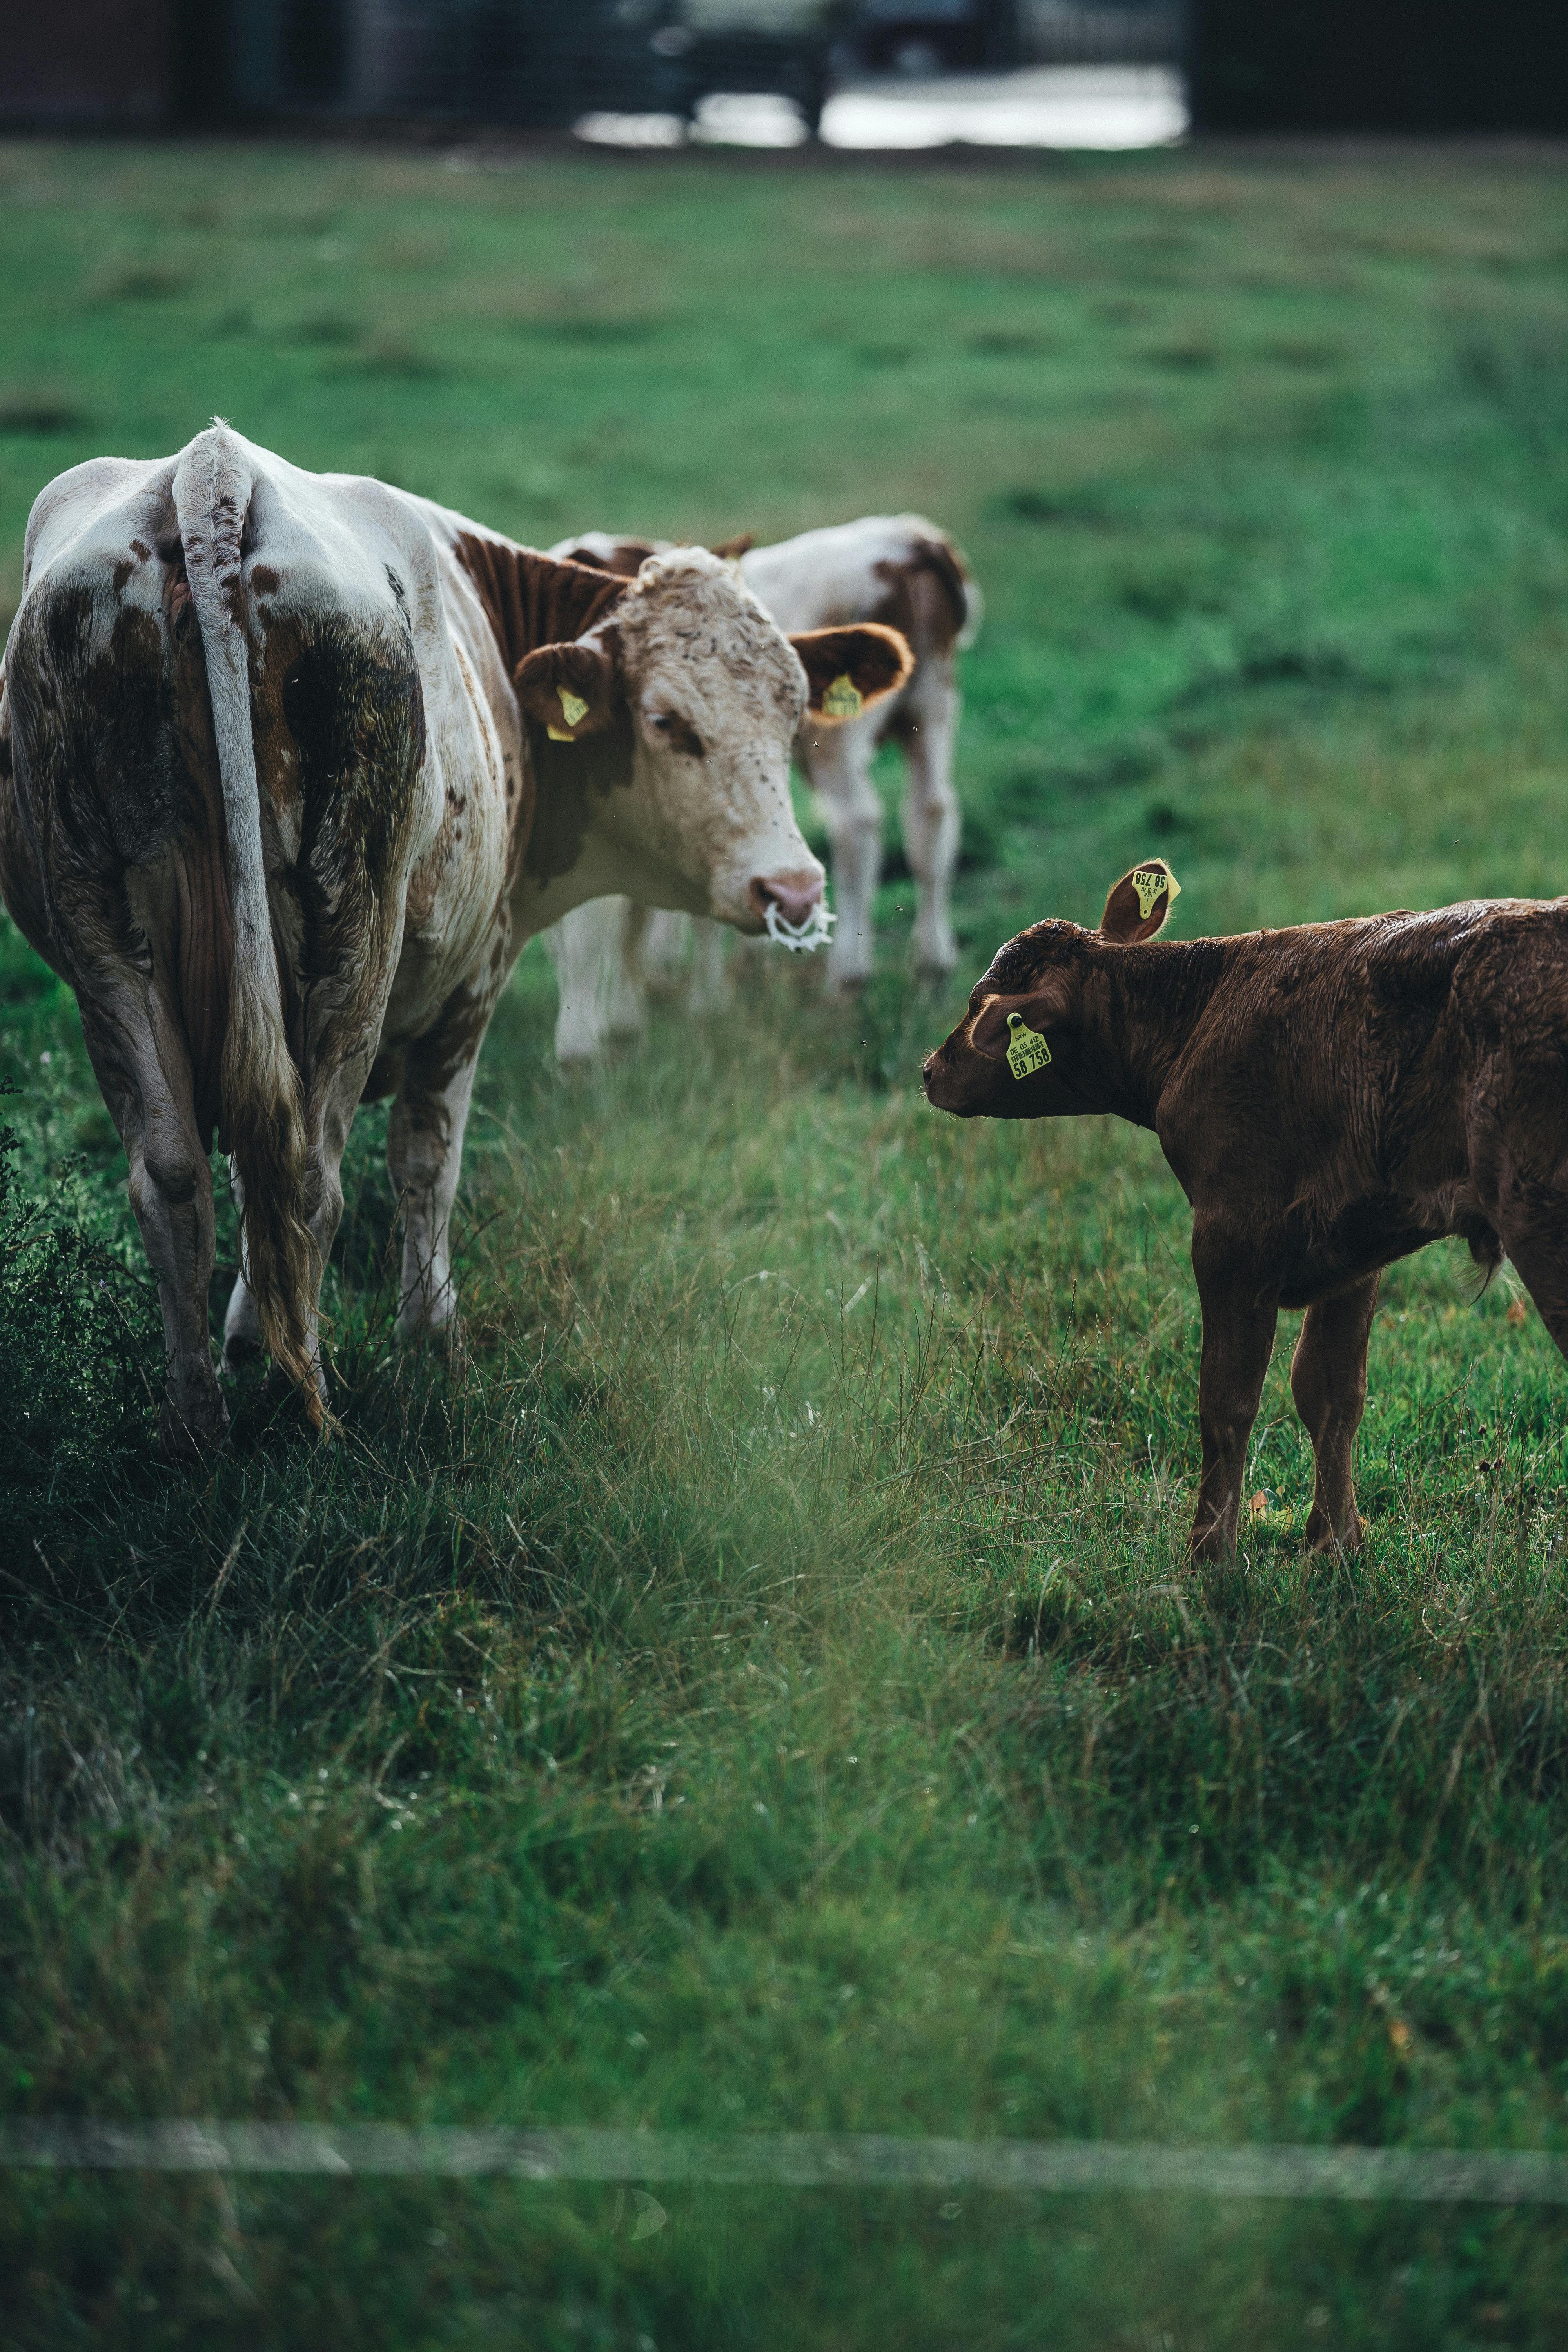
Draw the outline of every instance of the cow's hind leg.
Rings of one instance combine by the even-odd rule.
[[[341,1163],[358,1099],[361,1077],[370,1057],[366,1050],[331,1073],[307,1108],[308,1145],[305,1192],[305,1223],[312,1242],[313,1286],[309,1312],[308,1349],[318,1396],[324,1408],[329,1401],[321,1361],[319,1295],[342,1213]],[[241,1265],[229,1297],[225,1318],[224,1368],[230,1372],[265,1354],[265,1342],[248,1279],[243,1225],[244,1191],[238,1171],[230,1162],[229,1180],[237,1209],[241,1213]]]
[[[222,1438],[227,1427],[227,1410],[215,1374],[208,1328],[208,1294],[216,1255],[212,1169],[196,1126],[189,1060],[182,1034],[163,1010],[155,986],[144,995],[132,983],[81,994],[83,1032],[93,1067],[128,1155],[130,1196],[157,1287],[165,1343],[166,1372],[160,1431],[163,1449],[174,1460],[192,1459]]]
[[[1521,1183],[1500,1208],[1496,1222],[1503,1247],[1561,1351],[1568,1358],[1568,1193],[1548,1186]]]
[[[402,1085],[390,1114],[386,1159],[405,1221],[401,1287],[395,1335],[402,1343],[444,1332],[456,1313],[457,1295],[450,1266],[450,1221],[460,1171],[462,1147],[479,1053],[491,1009],[489,1003],[460,995],[448,1005],[436,1028],[407,1051]]]
[[[1312,1549],[1337,1547],[1347,1553],[1359,1548],[1364,1535],[1353,1495],[1353,1447],[1365,1403],[1367,1348],[1381,1275],[1374,1271],[1310,1307],[1306,1312],[1292,1358],[1290,1376],[1293,1400],[1312,1441],[1315,1461],[1315,1492],[1305,1537]]]

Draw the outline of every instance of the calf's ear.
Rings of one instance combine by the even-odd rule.
[[[573,741],[604,732],[614,724],[621,696],[611,630],[577,640],[537,648],[517,664],[512,681],[523,711],[544,726],[553,740]]]
[[[897,631],[881,624],[868,623],[797,634],[789,640],[807,673],[810,713],[816,720],[833,722],[854,718],[905,684],[914,669],[913,655],[905,638]]]
[[[713,555],[726,562],[737,562],[755,545],[754,534],[748,531],[712,545],[710,551]]]
[[[1119,945],[1148,940],[1161,929],[1181,887],[1163,859],[1156,857],[1145,860],[1124,875],[1112,887],[1107,898],[1099,935]]]

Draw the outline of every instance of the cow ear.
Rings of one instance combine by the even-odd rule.
[[[1118,944],[1137,943],[1152,938],[1163,923],[1181,887],[1164,860],[1157,857],[1143,861],[1122,877],[1109,893],[1100,929],[1100,937]]]
[[[805,669],[809,687],[809,708],[814,718],[832,721],[852,719],[908,682],[914,667],[913,656],[905,638],[896,629],[869,623],[794,635],[789,641]]]
[[[976,1051],[989,1058],[1006,1062],[1016,1080],[1034,1076],[1054,1061],[1052,1044],[1058,1047],[1075,1027],[1071,1015],[1071,997],[1057,980],[1026,997],[990,995],[969,1024],[969,1041]]]
[[[710,551],[721,560],[727,562],[737,562],[755,545],[754,534],[748,531],[712,545]]]
[[[652,541],[639,540],[622,540],[600,550],[581,542],[554,560],[567,562],[624,579],[635,578],[643,562],[656,551]]]
[[[603,631],[575,641],[538,647],[517,665],[512,677],[520,705],[557,740],[574,741],[605,731],[614,724],[621,697],[615,655],[615,631]]]

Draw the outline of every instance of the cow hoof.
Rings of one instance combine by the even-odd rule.
[[[164,1455],[172,1463],[185,1466],[198,1462],[222,1444],[230,1424],[227,1405],[215,1379],[210,1390],[201,1389],[178,1400],[166,1394],[160,1418],[160,1444]]]

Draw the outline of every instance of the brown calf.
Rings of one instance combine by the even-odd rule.
[[[1097,932],[1047,919],[1004,946],[972,993],[968,1015],[923,1068],[929,1100],[962,1117],[1035,1118],[1110,1113],[1153,1130],[1194,1210],[1193,1256],[1204,1318],[1199,1401],[1203,1475],[1190,1546],[1199,1558],[1234,1550],[1246,1454],[1282,1307],[1307,1309],[1290,1365],[1293,1399],[1312,1439],[1317,1472],[1308,1542],[1354,1549],[1363,1538],[1352,1489],[1352,1446],[1365,1402],[1367,1343],[1383,1267],[1443,1236],[1462,1235],[1478,1263],[1495,1269],[1506,1250],[1562,1349],[1568,1348],[1568,899],[1486,901],[1185,943],[1152,944],[1178,887],[1162,860],[1150,859],[1114,886]]]

